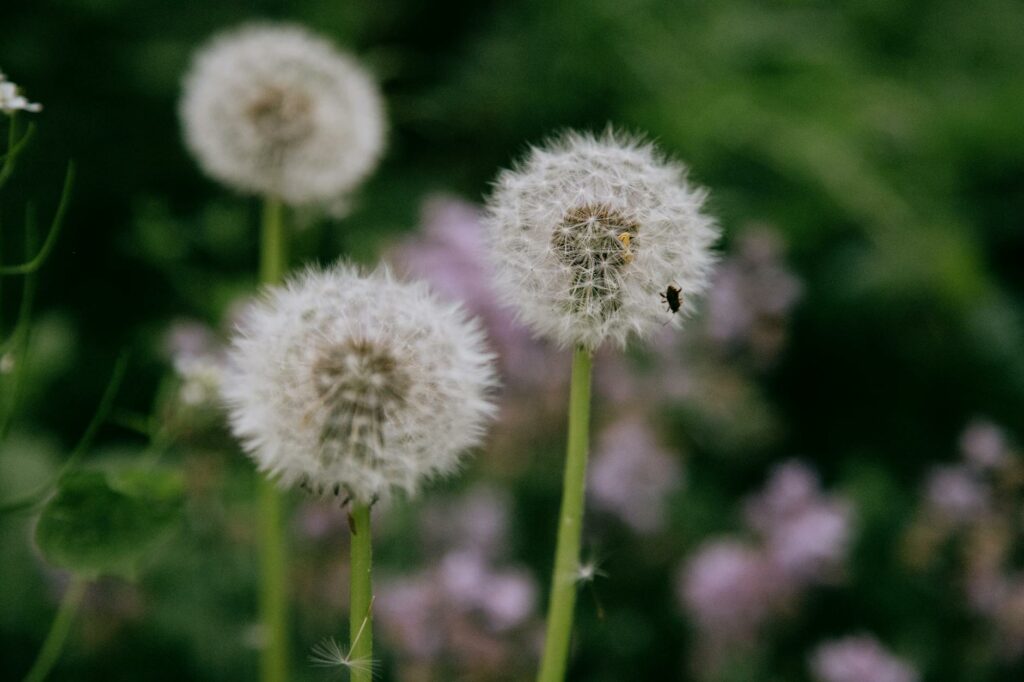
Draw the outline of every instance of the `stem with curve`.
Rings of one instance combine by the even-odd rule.
[[[42,682],[48,675],[59,658],[64,646],[74,618],[85,592],[86,582],[83,578],[76,576],[69,585],[64,595],[49,632],[43,644],[32,667],[25,677],[23,682]]]

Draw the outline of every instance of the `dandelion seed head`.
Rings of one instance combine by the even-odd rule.
[[[670,283],[680,288],[686,310],[706,287],[714,259],[711,248],[720,231],[713,220],[701,211],[707,192],[688,183],[685,167],[662,156],[651,144],[610,129],[601,135],[567,132],[530,151],[519,165],[500,174],[487,204],[485,222],[499,291],[534,331],[564,346],[581,345],[594,349],[609,339],[622,346],[631,335],[644,336],[667,322],[677,323],[679,317],[665,310],[660,295]]]
[[[276,24],[250,24],[214,37],[197,55],[184,82],[184,92],[180,107],[186,144],[207,175],[242,192],[271,195],[291,204],[337,204],[377,165],[383,146],[385,124],[378,86],[355,59],[299,26]]]
[[[494,410],[490,395],[495,384],[494,367],[479,325],[458,306],[441,302],[423,284],[398,282],[384,269],[363,276],[355,267],[341,265],[325,271],[311,270],[272,290],[245,315],[233,345],[222,391],[230,410],[233,430],[260,469],[286,486],[298,485],[318,495],[345,493],[364,503],[398,489],[413,494],[426,479],[453,471],[465,451],[479,442]]]

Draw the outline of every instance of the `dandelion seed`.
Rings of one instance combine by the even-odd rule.
[[[334,638],[325,638],[312,647],[308,660],[315,667],[343,667],[355,672],[373,672],[377,662],[370,658],[361,658],[353,659]]]
[[[516,306],[521,318],[539,335],[549,337],[565,347],[581,345],[593,349],[608,339],[622,346],[630,335],[645,336],[667,320],[659,296],[668,282],[677,282],[688,306],[705,289],[714,259],[710,248],[720,233],[714,221],[701,210],[707,192],[688,183],[684,166],[667,159],[646,142],[610,130],[600,136],[570,132],[550,140],[546,145],[532,149],[521,164],[500,174],[487,204],[486,224],[498,285],[507,301]]]
[[[497,379],[478,321],[469,319],[459,306],[441,302],[423,284],[399,283],[384,269],[362,276],[355,268],[342,265],[326,271],[309,270],[282,287],[270,289],[263,301],[253,307],[237,335],[223,383],[223,394],[229,406],[233,429],[259,468],[285,486],[300,486],[319,496],[345,495],[364,505],[397,489],[412,494],[428,479],[455,470],[466,450],[478,443],[495,410],[490,395]]]
[[[385,127],[378,87],[358,63],[325,40],[295,25],[248,25],[216,37],[199,52],[186,79],[180,109],[186,143],[207,175],[241,191],[274,196],[290,204],[335,203],[353,189],[377,164],[383,145]]]
[[[599,562],[595,560],[588,560],[580,563],[577,570],[576,577],[577,582],[581,584],[590,583],[594,582],[599,577],[605,578],[609,575],[599,567]]]

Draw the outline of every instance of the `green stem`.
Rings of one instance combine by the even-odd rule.
[[[262,579],[260,606],[262,623],[266,638],[261,661],[261,682],[285,682],[288,678],[287,594],[286,585],[286,545],[284,529],[284,508],[282,496],[271,481],[260,476],[261,556]],[[260,259],[260,282],[265,285],[277,284],[282,280],[286,267],[286,254],[282,204],[279,200],[267,198],[263,207]]]
[[[262,226],[260,260],[260,283],[265,284],[277,284],[281,282],[286,270],[287,252],[283,216],[283,206],[280,200],[268,197],[264,203],[262,218]]]
[[[371,682],[372,678],[372,556],[369,505],[358,503],[353,505],[351,513],[350,580],[350,647],[348,658],[351,664],[351,682]]]
[[[43,682],[56,663],[62,651],[73,620],[85,591],[86,583],[84,579],[75,577],[66,591],[48,634],[31,669],[24,678],[24,682]]]
[[[283,523],[283,501],[280,493],[272,482],[261,476],[259,483],[260,489],[261,536],[261,562],[262,574],[260,602],[261,618],[266,638],[261,660],[261,681],[266,682],[285,682],[288,677],[288,656],[285,542]]]
[[[587,461],[592,359],[589,351],[581,347],[574,351],[569,411],[567,453],[555,559],[548,612],[545,645],[538,682],[561,682],[564,678],[567,664],[577,586]]]

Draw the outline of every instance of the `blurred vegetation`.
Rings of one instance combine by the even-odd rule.
[[[0,68],[46,109],[33,117],[39,130],[0,202],[4,262],[21,249],[20,223],[26,201],[55,206],[68,157],[77,162],[78,178],[65,230],[40,278],[27,377],[13,432],[0,451],[0,502],[9,502],[54,474],[90,421],[119,353],[130,348],[133,358],[116,404],[121,415],[149,415],[170,368],[160,340],[172,319],[193,318],[219,328],[231,304],[255,286],[257,201],[232,195],[202,176],[181,145],[176,110],[180,79],[196,46],[219,29],[256,17],[300,21],[361,55],[383,82],[392,129],[385,163],[360,193],[354,212],[339,221],[301,214],[293,260],[329,262],[342,255],[367,263],[417,225],[423,198],[439,190],[478,201],[492,176],[532,142],[561,127],[603,128],[608,122],[644,132],[690,165],[693,178],[712,189],[711,208],[726,229],[724,251],[749,224],[768,224],[783,235],[804,290],[782,357],[755,382],[778,423],[776,438],[730,444],[702,439],[686,414],[670,413],[669,436],[687,455],[688,491],[673,500],[672,532],[650,544],[615,526],[600,537],[610,578],[596,583],[606,621],[582,597],[573,680],[682,679],[693,633],[671,595],[675,564],[707,534],[735,527],[739,497],[756,488],[773,462],[792,456],[805,458],[858,505],[859,539],[844,584],[817,591],[752,655],[736,679],[801,680],[808,649],[825,636],[868,630],[914,661],[928,681],[1016,680],[1024,674],[1022,661],[993,658],[949,571],[910,572],[899,560],[899,544],[929,466],[955,457],[957,438],[971,417],[983,414],[1023,438],[1024,382],[1024,5],[1014,0],[806,2],[611,0],[432,3],[414,0],[350,3],[310,0],[211,3],[113,0],[42,0],[6,5],[0,13]],[[255,574],[251,466],[223,442],[165,444],[124,427],[125,420],[104,426],[88,461],[107,462],[153,452],[183,471],[188,495],[180,528],[131,583],[109,578],[94,586],[53,680],[248,680],[254,677]],[[63,577],[43,563],[31,541],[32,515],[0,517],[0,674],[15,680],[28,669],[52,619]],[[466,480],[490,475],[514,492],[514,558],[547,582],[562,444],[557,430],[515,466],[471,465]],[[327,634],[342,635],[343,614],[306,595],[295,609],[296,679],[338,679],[343,673],[302,666],[305,645]],[[336,585],[341,604],[344,532],[324,544],[295,540],[296,574]],[[379,549],[381,566],[407,567],[417,505],[399,510]],[[5,334],[17,315],[17,296],[3,297]]]

